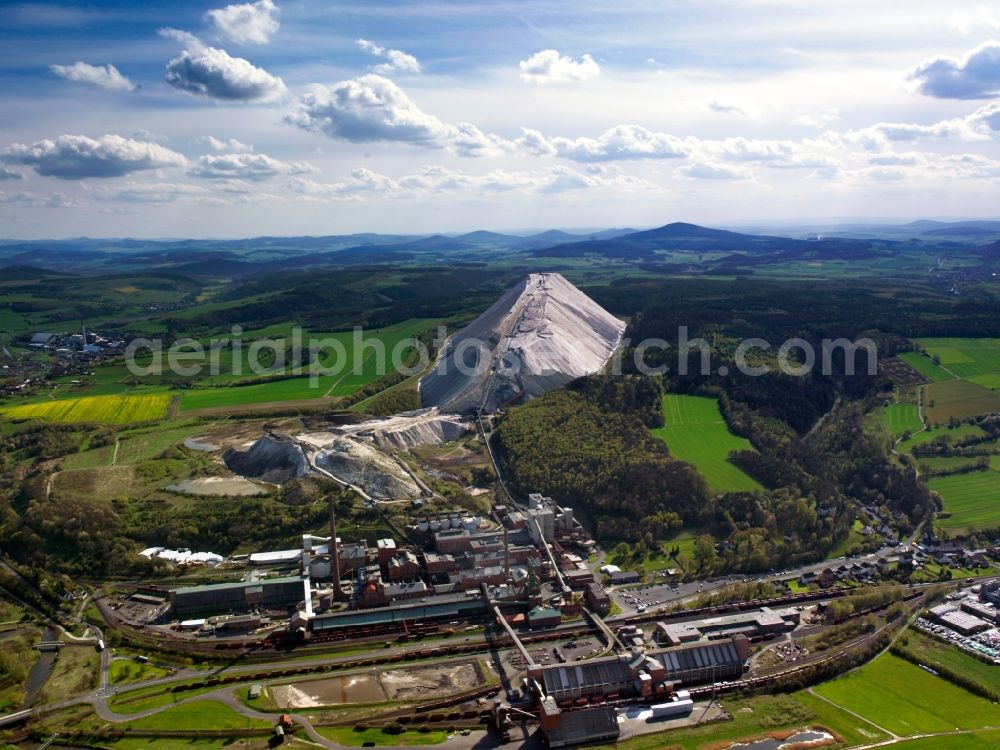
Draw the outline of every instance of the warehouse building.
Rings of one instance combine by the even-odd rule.
[[[179,588],[170,592],[171,611],[179,616],[219,613],[242,612],[249,610],[292,608],[305,600],[309,577],[291,576],[287,577],[241,581]]]
[[[529,671],[529,676],[535,678],[544,695],[551,698],[557,703],[598,696],[605,696],[615,693],[619,694],[632,691],[635,679],[624,657],[615,656],[606,658],[589,660],[568,664],[558,664]]]
[[[765,607],[758,610],[738,613],[695,621],[676,623],[661,622],[657,624],[656,635],[659,642],[665,645],[674,646],[703,639],[710,639],[742,634],[751,637],[765,636],[792,631],[800,621],[801,613],[794,608],[775,610]]]
[[[735,635],[730,638],[711,642],[690,644],[650,654],[652,658],[661,663],[666,671],[666,679],[679,684],[688,685],[735,679],[741,677],[750,654],[750,644],[745,635]]]
[[[608,707],[601,707],[572,711],[562,711],[553,699],[547,698],[540,703],[540,722],[542,731],[550,748],[554,749],[601,742],[605,743],[616,742],[621,734],[615,710]]]

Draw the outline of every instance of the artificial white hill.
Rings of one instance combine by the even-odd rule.
[[[441,412],[463,413],[481,409],[492,410],[507,402],[534,397],[601,369],[619,344],[625,325],[559,274],[540,273],[529,275],[465,328],[448,340],[432,370],[420,380],[419,389],[423,406],[437,406]]]

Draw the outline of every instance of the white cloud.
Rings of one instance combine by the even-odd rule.
[[[138,87],[125,76],[112,64],[97,66],[79,61],[69,65],[62,65],[54,64],[49,66],[51,71],[64,79],[96,86],[107,90],[118,91],[133,91]]]
[[[209,191],[202,187],[185,183],[149,183],[127,181],[119,188],[102,188],[94,192],[103,198],[131,202],[166,203],[174,202],[187,198],[199,198],[207,195]]]
[[[108,134],[95,139],[82,135],[62,135],[53,140],[46,139],[30,145],[15,143],[0,152],[0,160],[9,164],[21,164],[30,166],[40,175],[68,179],[116,177],[138,171],[166,167],[182,167],[188,163],[184,156],[158,144],[126,138],[119,135]]]
[[[356,43],[363,50],[378,58],[386,59],[386,62],[376,65],[373,69],[376,73],[387,75],[395,72],[408,73],[421,73],[421,66],[417,58],[412,55],[396,49],[388,49],[366,39],[358,39]]]
[[[919,82],[918,90],[925,95],[940,98],[963,99],[984,99],[1000,96],[1000,41],[990,40],[969,51],[963,59],[957,59],[945,56],[939,56],[923,62],[912,71],[909,78]]]
[[[243,143],[236,139],[232,138],[225,140],[219,139],[211,135],[207,135],[198,140],[216,151],[234,153],[249,153],[254,151],[254,146]]]
[[[547,49],[536,53],[525,60],[519,62],[521,77],[526,82],[539,84],[576,82],[585,80],[598,75],[601,71],[598,63],[588,54],[584,54],[578,61],[568,56],[562,56],[557,50]]]
[[[802,125],[819,128],[827,126],[840,118],[839,110],[835,107],[828,107],[815,114],[805,114],[801,115],[797,118],[797,122]]]
[[[166,67],[166,82],[183,91],[223,101],[268,101],[280,97],[286,90],[282,80],[242,58],[231,56],[223,50],[207,46],[189,33],[173,29],[161,29],[160,34],[180,41],[187,47],[179,56],[170,60]]]
[[[0,166],[0,181],[11,180],[23,180],[24,176],[22,173],[4,168]]]
[[[233,42],[247,44],[266,44],[277,31],[280,25],[277,19],[278,9],[272,0],[259,0],[259,2],[243,4],[232,4],[219,9],[210,10],[206,14],[219,32]]]
[[[752,172],[744,167],[715,162],[699,161],[678,169],[677,174],[692,179],[717,180],[745,180],[754,178]]]
[[[62,193],[54,193],[46,196],[26,191],[10,194],[0,191],[0,204],[28,206],[40,206],[56,208],[75,207],[79,205],[76,200]]]
[[[543,170],[521,171],[494,170],[480,175],[472,175],[440,166],[426,166],[416,173],[393,179],[365,168],[353,170],[348,178],[334,183],[322,183],[306,178],[292,178],[287,186],[307,201],[354,201],[366,196],[380,196],[396,198],[410,198],[456,192],[489,195],[500,193],[542,194],[601,188],[655,190],[656,186],[648,181],[605,170],[598,170],[593,173],[583,173],[564,166],[554,166]]]
[[[909,166],[920,165],[926,163],[926,157],[921,153],[916,151],[898,152],[890,152],[869,155],[868,160],[869,164],[876,166]]]
[[[749,116],[749,112],[742,106],[731,102],[724,102],[717,99],[712,99],[706,104],[706,108],[710,111],[715,113],[735,115],[741,117],[745,117]]]
[[[369,74],[355,79],[343,81],[329,86],[317,84],[311,85],[306,93],[296,99],[285,120],[303,129],[354,142],[397,141],[439,147],[454,134],[455,129],[434,116],[424,112],[393,82],[379,75]]]
[[[289,164],[263,154],[243,153],[206,155],[200,157],[189,171],[190,176],[215,179],[230,179],[260,181],[283,175],[294,175],[314,172],[315,168],[306,162]]]
[[[950,138],[965,141],[982,141],[990,139],[990,133],[1000,131],[1000,103],[991,103],[966,116],[943,120],[927,125],[912,123],[894,123],[882,122],[860,129],[840,133],[829,131],[823,134],[822,139],[833,145],[858,144],[869,150],[883,150],[892,143],[905,142],[912,142],[924,139],[945,139]]]
[[[690,149],[681,138],[665,133],[651,131],[636,125],[620,125],[606,131],[596,138],[583,137],[579,138],[554,137],[548,139],[548,143],[558,156],[580,162],[594,162],[637,159],[659,159],[682,158],[689,154]]]

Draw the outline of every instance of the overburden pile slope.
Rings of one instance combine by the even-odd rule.
[[[580,377],[599,371],[609,359],[620,341],[625,325],[556,272],[529,275],[465,328],[448,341],[432,371],[423,377],[418,385],[423,406],[436,406],[443,412],[463,413],[481,409],[492,410],[505,403],[540,395]]]

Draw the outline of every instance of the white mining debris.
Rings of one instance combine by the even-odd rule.
[[[625,323],[615,318],[556,272],[530,275],[506,293],[491,307],[448,341],[432,371],[419,380],[421,402],[426,406],[436,406],[443,412],[464,413],[482,408],[492,410],[509,401],[537,396],[580,377],[599,371],[613,354],[625,329]]]
[[[392,453],[451,442],[473,427],[469,418],[460,415],[482,408],[489,410],[518,399],[534,397],[600,370],[615,352],[626,324],[615,318],[557,273],[530,274],[463,330],[449,340],[433,370],[419,381],[420,398],[428,408],[322,431],[292,435],[265,434],[244,451],[228,450],[223,458],[236,474],[279,484],[310,473],[326,473],[377,500],[411,500],[429,492]],[[482,341],[483,348],[470,346]]]

